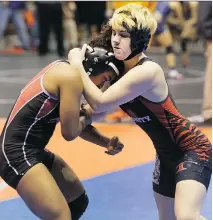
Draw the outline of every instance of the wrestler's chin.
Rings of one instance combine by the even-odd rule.
[[[120,60],[124,60],[126,58],[122,55],[124,54],[117,53],[114,53],[116,59]]]

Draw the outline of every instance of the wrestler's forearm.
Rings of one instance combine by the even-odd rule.
[[[91,125],[90,125],[86,127],[79,136],[83,139],[94,144],[98,145],[102,147],[106,147],[110,140],[111,139],[101,134],[96,128]]]
[[[78,63],[80,64],[76,66],[77,70],[80,72],[82,80],[84,87],[84,95],[86,99],[90,105],[93,110],[96,110],[98,104],[99,107],[102,97],[103,94],[90,79],[88,75],[89,74],[86,74],[85,70],[82,64],[83,63]]]

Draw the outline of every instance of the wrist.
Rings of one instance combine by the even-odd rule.
[[[84,77],[85,72],[86,74],[84,67],[83,66],[83,62],[81,61],[77,61],[75,65],[75,67],[77,70],[77,72],[78,70],[82,77],[83,75]]]
[[[102,146],[106,148],[108,145],[111,139],[112,138],[110,138],[103,136],[102,139],[103,137],[104,146]]]
[[[83,131],[88,125],[91,125],[92,121],[91,117],[87,116],[81,116],[80,119],[81,127]]]
[[[82,61],[81,61],[78,59],[79,60],[75,59],[70,59],[68,58],[70,65],[74,68],[79,71],[82,65]]]

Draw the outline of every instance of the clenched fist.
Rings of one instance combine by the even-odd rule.
[[[107,148],[107,151],[104,152],[110,155],[114,155],[117,154],[122,151],[122,150],[124,146],[121,142],[120,142],[118,137],[114,136],[109,142],[106,148]]]

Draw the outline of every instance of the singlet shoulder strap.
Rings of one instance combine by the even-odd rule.
[[[153,60],[151,58],[147,57],[143,57],[143,58],[139,60],[139,61],[135,66],[141,65],[145,62],[148,61],[152,61],[153,63]]]
[[[68,60],[60,60],[60,62],[64,62],[70,64]]]

